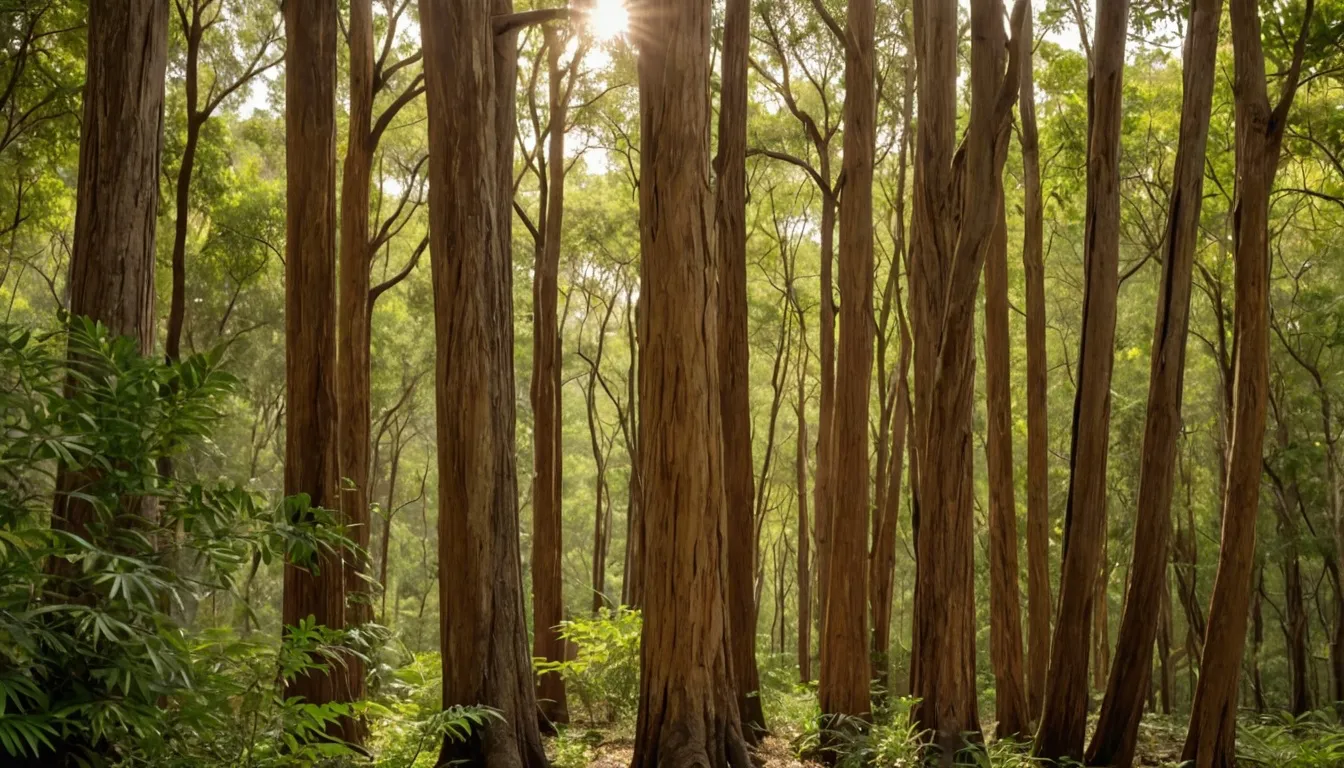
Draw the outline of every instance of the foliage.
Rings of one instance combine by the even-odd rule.
[[[1284,713],[1244,725],[1238,732],[1237,758],[1240,764],[1270,768],[1322,768],[1344,764],[1344,731],[1339,727],[1336,713],[1329,711],[1316,711],[1297,717]]]
[[[586,720],[593,723],[613,723],[632,716],[638,704],[639,657],[642,620],[638,610],[623,607],[615,610],[602,607],[596,616],[574,619],[560,624],[560,636],[577,650],[575,658],[559,662],[534,659],[534,668],[539,672],[559,672],[564,678],[571,696],[576,696],[583,706]]]

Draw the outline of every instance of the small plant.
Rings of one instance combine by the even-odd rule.
[[[602,608],[596,616],[563,622],[560,626],[560,637],[578,649],[574,659],[558,662],[534,659],[534,667],[539,673],[558,672],[564,677],[569,695],[577,698],[583,707],[585,719],[593,723],[612,723],[631,717],[638,705],[640,632],[642,625],[640,612],[627,608],[610,609]]]

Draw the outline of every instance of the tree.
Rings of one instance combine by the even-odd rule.
[[[527,649],[521,590],[514,432],[511,268],[500,236],[501,204],[495,68],[479,66],[495,57],[491,0],[420,0],[430,148],[429,166],[430,252],[435,312],[437,437],[439,480],[439,586],[444,706],[481,704],[498,709],[504,719],[472,733],[466,741],[445,739],[438,762],[462,761],[486,766],[537,768],[547,765],[535,717],[536,702]],[[510,128],[498,132],[512,138]]]
[[[832,110],[828,91],[832,86],[831,45],[845,43],[833,19],[827,24],[829,34],[822,32],[825,42],[816,45],[814,56],[826,56],[823,66],[813,67],[787,43],[801,35],[808,25],[798,25],[791,13],[785,16],[782,27],[770,3],[760,7],[761,21],[766,31],[764,42],[774,55],[779,69],[777,73],[753,59],[751,64],[802,127],[815,161],[779,150],[759,148],[751,151],[799,168],[808,174],[821,193],[820,230],[820,286],[819,335],[820,392],[813,499],[816,533],[816,577],[818,586],[817,607],[823,623],[828,603],[827,580],[830,559],[832,523],[830,504],[831,439],[835,405],[835,309],[834,297],[835,229],[841,183],[832,177],[831,144],[842,123]],[[821,105],[820,120],[800,102],[799,86],[794,79],[794,66],[802,70],[806,84],[816,91]],[[825,11],[819,0],[810,0],[813,11]]]
[[[1096,729],[1086,755],[1089,765],[1132,765],[1145,696],[1150,687],[1153,648],[1167,584],[1168,543],[1177,449],[1184,389],[1185,358],[1194,257],[1199,244],[1205,162],[1222,0],[1197,0],[1191,3],[1184,58],[1181,127],[1161,261],[1163,268],[1157,303],[1133,548],[1128,587],[1112,666]]]
[[[948,756],[962,747],[966,734],[978,739],[980,730],[975,683],[975,648],[971,425],[974,384],[974,307],[1002,185],[1002,174],[1012,107],[1017,98],[1024,0],[1014,5],[1011,23],[1013,31],[1006,71],[1001,56],[1005,41],[999,2],[978,0],[972,4],[971,120],[954,169],[949,138],[955,124],[955,8],[937,2],[924,5],[915,20],[920,67],[920,144],[915,197],[916,258],[912,258],[912,315],[925,326],[916,333],[917,441],[921,441],[919,460],[915,627],[912,689],[921,700],[913,715],[917,725],[929,731],[937,747]]]
[[[747,85],[751,6],[749,0],[728,0],[725,13],[722,58],[722,83],[718,124],[718,152],[714,159],[716,256],[719,274],[719,387],[724,449],[723,462],[727,525],[735,534],[728,537],[728,595],[732,659],[738,706],[746,739],[754,745],[765,728],[755,653],[757,621],[754,587],[757,555],[755,531],[753,508],[754,487],[747,333],[747,238],[746,221]]]
[[[1032,12],[1029,7],[1024,18],[1023,39],[1028,42],[1023,52],[1019,109],[1024,196],[1022,257],[1025,278],[1027,434],[1027,538],[1028,640],[1026,675],[1029,716],[1032,720],[1038,718],[1042,709],[1050,649],[1051,595],[1049,560],[1049,477],[1048,366],[1046,351],[1046,297],[1044,277],[1044,201],[1041,183],[1039,136],[1035,108],[1033,50],[1035,43]]]
[[[311,508],[340,509],[336,387],[336,338],[332,321],[336,303],[335,104],[337,12],[335,0],[286,4],[286,117],[287,223],[285,272],[286,360],[285,495],[305,494]],[[341,555],[324,551],[309,568],[289,562],[285,567],[283,626],[292,627],[312,616],[320,626],[344,628],[345,595]],[[288,693],[316,704],[349,699],[338,673],[311,672],[295,680]],[[298,514],[311,514],[300,507]]]
[[[142,353],[151,352],[155,333],[154,254],[167,41],[167,0],[91,0],[89,7],[87,69],[81,137],[74,236],[69,282],[69,309],[72,315],[86,316],[106,325],[111,333],[133,337]],[[77,519],[65,519],[69,531],[82,529]]]
[[[632,20],[639,37],[640,128],[641,318],[640,404],[644,596],[640,694],[633,763],[638,768],[749,768],[732,676],[727,574],[723,572],[727,543],[719,389],[717,263],[709,237],[709,121],[710,3],[706,0],[678,0],[658,5],[657,18],[638,14]]]
[[[374,160],[382,139],[396,115],[423,92],[423,74],[416,73],[383,111],[375,115],[375,98],[396,84],[391,78],[420,59],[419,52],[395,61],[391,60],[400,21],[412,0],[392,0],[386,4],[386,28],[379,53],[375,56],[373,0],[351,0],[348,26],[350,115],[346,153],[343,164],[341,194],[338,329],[338,402],[340,430],[339,474],[342,480],[342,508],[348,530],[360,553],[368,549],[370,538],[370,338],[372,311],[377,298],[410,275],[426,245],[418,246],[402,271],[374,287],[370,275],[374,254],[391,238],[411,196],[417,189],[418,165],[399,204],[375,233],[370,233],[370,195]],[[357,597],[348,607],[351,626],[365,623],[370,619],[365,585],[366,559],[355,554],[345,560],[346,593]],[[345,666],[352,697],[363,696],[365,671],[362,661],[356,657]],[[347,740],[358,738],[358,733],[349,733]]]
[[[1235,273],[1233,413],[1219,561],[1209,608],[1207,632],[1182,760],[1192,760],[1197,768],[1235,764],[1236,700],[1248,619],[1268,394],[1268,357],[1269,201],[1288,117],[1298,86],[1315,0],[1306,0],[1302,24],[1277,103],[1271,107],[1267,91],[1258,4],[1251,0],[1232,0],[1229,4],[1233,42],[1236,150],[1236,200],[1233,212]]]
[[[984,266],[985,316],[984,344],[987,417],[986,453],[989,478],[990,600],[991,659],[995,677],[995,704],[998,738],[1028,733],[1030,721],[1022,666],[1023,658],[1019,588],[1018,545],[1013,458],[1007,255],[1007,226],[1005,205],[1001,195]]]
[[[872,0],[855,0],[848,5],[845,41],[844,172],[847,182],[840,208],[840,286],[842,298],[835,412],[830,434],[821,436],[830,443],[833,461],[827,502],[830,506],[831,548],[828,573],[823,573],[825,588],[819,695],[822,717],[863,716],[870,712],[869,687],[867,595],[867,518],[869,511],[868,417],[873,351],[873,249],[872,196],[876,125],[874,50],[875,6]]]
[[[202,129],[226,100],[238,93],[256,78],[280,63],[283,57],[273,50],[279,42],[280,26],[272,13],[262,14],[255,30],[243,30],[249,20],[244,18],[226,18],[226,12],[242,16],[241,6],[226,7],[224,0],[173,0],[184,40],[185,56],[183,75],[186,99],[186,136],[175,185],[174,235],[171,258],[172,280],[164,355],[170,360],[179,360],[186,313],[186,251],[190,219],[191,187]],[[203,68],[210,79],[203,95],[201,91]]]
[[[566,119],[573,76],[565,86],[560,60],[564,45],[555,27],[547,26],[544,33],[548,81],[548,123],[544,131],[550,145],[543,156],[538,145],[538,176],[545,176],[538,227],[529,226],[539,238],[533,284],[533,365],[531,395],[534,416],[533,539],[531,564],[533,584],[534,657],[561,662],[565,657],[559,626],[564,619],[562,572],[562,537],[561,482],[562,456],[560,362],[560,336],[557,324],[558,277],[564,208]],[[544,723],[568,723],[568,709],[564,681],[559,673],[547,673],[538,677],[538,696]]]
[[[1041,757],[1082,759],[1088,690],[1088,663],[1097,581],[1102,570],[1102,549],[1106,533],[1106,472],[1109,442],[1110,408],[1118,282],[1120,203],[1119,165],[1124,59],[1129,7],[1128,0],[1098,0],[1089,88],[1083,309],[1070,460],[1070,484],[1066,513],[1059,604],[1036,750]]]

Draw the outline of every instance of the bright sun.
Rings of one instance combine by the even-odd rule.
[[[589,12],[589,27],[592,35],[596,38],[602,40],[610,40],[624,35],[628,31],[629,16],[623,0],[595,0]]]

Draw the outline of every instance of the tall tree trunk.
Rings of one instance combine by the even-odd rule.
[[[339,510],[338,421],[336,390],[336,338],[334,320],[336,306],[335,107],[337,8],[334,0],[287,4],[285,14],[287,47],[286,82],[287,233],[286,242],[286,438],[284,491],[287,496],[307,494],[311,506]],[[284,574],[283,625],[288,628],[313,615],[321,626],[344,628],[345,594],[342,555],[319,553],[312,569],[288,563]],[[286,694],[316,704],[349,699],[343,674],[314,672],[294,680]]]
[[[1262,610],[1262,603],[1264,595],[1264,565],[1259,563],[1256,567],[1256,575],[1255,579],[1256,587],[1253,597],[1251,610],[1252,624],[1252,648],[1251,655],[1252,677],[1251,684],[1255,707],[1257,713],[1262,713],[1266,711],[1266,703],[1261,675],[1260,657],[1264,638],[1264,626]]]
[[[832,536],[831,487],[829,480],[833,462],[833,447],[831,439],[835,408],[835,313],[833,275],[835,259],[834,232],[836,224],[837,198],[828,188],[822,191],[821,220],[819,351],[819,402],[814,489],[815,541],[817,553],[817,597],[818,625],[824,624],[828,602],[828,579]],[[823,179],[829,180],[829,158],[822,157]],[[818,646],[825,646],[825,636],[823,631],[818,638]]]
[[[512,126],[500,126],[494,67],[482,67],[495,51],[490,0],[421,0],[430,154],[429,164],[430,248],[435,307],[437,436],[439,479],[439,584],[444,706],[484,704],[500,711],[504,720],[474,732],[465,742],[445,738],[438,762],[460,760],[474,765],[529,768],[546,766],[535,716],[536,701],[529,661],[521,590],[515,455],[511,268],[501,237],[507,215],[500,208],[502,171],[496,166],[504,152],[501,137],[512,137]]]
[[[638,368],[642,349],[636,329],[637,316],[642,316],[640,301],[632,296],[633,290],[626,290],[626,336],[630,356],[626,379],[627,399],[626,413],[627,425],[624,434],[630,467],[628,485],[626,567],[623,576],[624,604],[636,608],[643,607],[643,485],[640,455],[640,410],[638,398]]]
[[[1111,372],[1113,366],[1118,276],[1120,205],[1119,166],[1124,58],[1129,6],[1128,0],[1098,0],[1096,17],[1093,67],[1089,85],[1090,96],[1084,270],[1085,287],[1077,387],[1074,409],[1069,492],[1066,513],[1059,604],[1036,751],[1041,757],[1083,759],[1088,689],[1088,666],[1094,596],[1106,530],[1106,476],[1108,449]]]
[[[534,417],[533,537],[531,562],[533,597],[533,657],[552,662],[565,660],[564,643],[558,632],[563,619],[561,467],[563,460],[561,438],[561,390],[558,377],[560,358],[557,312],[558,296],[558,275],[564,207],[565,143],[567,108],[559,59],[564,47],[554,26],[545,28],[549,117],[543,242],[537,253],[533,285],[533,366],[531,394]],[[538,675],[538,700],[544,729],[569,721],[565,683],[559,672]]]
[[[1236,301],[1234,310],[1235,370],[1232,431],[1219,560],[1209,609],[1208,630],[1182,760],[1193,760],[1196,768],[1235,764],[1236,700],[1248,620],[1268,390],[1269,199],[1278,162],[1285,126],[1297,86],[1315,0],[1307,0],[1301,29],[1279,101],[1271,110],[1267,92],[1258,5],[1254,0],[1231,0],[1237,158],[1236,201],[1233,214]]]
[[[722,83],[718,124],[718,150],[715,160],[715,225],[719,283],[719,388],[723,435],[723,465],[728,529],[736,533],[728,537],[728,596],[732,662],[739,710],[745,738],[754,745],[765,728],[755,650],[757,613],[753,592],[753,571],[757,556],[753,531],[753,462],[749,384],[749,356],[747,335],[746,224],[747,81],[751,7],[749,0],[727,0],[722,43]]]
[[[341,503],[349,537],[359,548],[345,561],[345,587],[348,597],[357,597],[347,605],[349,624],[356,626],[370,621],[364,575],[369,566],[360,554],[368,549],[370,537],[369,490],[370,396],[369,207],[373,152],[371,130],[374,96],[373,75],[374,42],[372,0],[351,0],[348,31],[349,62],[349,126],[341,189],[338,336],[339,475],[342,480]],[[365,669],[361,659],[352,656],[345,670],[353,699],[363,698]],[[363,733],[357,728],[344,735],[348,741],[362,742]]]
[[[1002,738],[1029,733],[1030,715],[1027,706],[1023,667],[1022,633],[1019,590],[1018,533],[1014,487],[1013,433],[1007,258],[1007,228],[1005,204],[1001,194],[984,268],[985,315],[984,340],[987,427],[986,446],[989,485],[990,591],[991,658],[995,679],[996,736]]]
[[[876,127],[874,51],[875,7],[873,0],[853,0],[848,4],[843,148],[846,185],[840,208],[840,250],[841,326],[835,410],[829,439],[832,451],[827,501],[830,506],[831,553],[827,580],[819,692],[821,712],[825,716],[865,716],[870,712],[867,613],[867,552],[869,497],[868,417],[873,353],[873,242],[872,195]]]
[[[919,173],[924,185],[916,197],[916,227],[923,250],[915,274],[921,276],[921,290],[928,291],[933,281],[930,271],[942,270],[946,277],[945,304],[939,311],[936,300],[924,294],[920,317],[925,323],[939,317],[924,353],[936,352],[917,398],[923,443],[919,457],[916,613],[912,681],[921,700],[913,716],[944,754],[953,754],[969,738],[980,740],[975,664],[972,419],[975,371],[974,332],[975,301],[1002,190],[1002,171],[1012,107],[1018,93],[1025,0],[1016,2],[1012,16],[1013,38],[1006,72],[1001,58],[1005,42],[1001,4],[995,0],[973,0],[971,7],[971,118],[963,148],[964,181],[954,179],[946,141],[932,134],[952,131],[956,118],[950,93],[955,83],[955,6],[933,2],[923,9],[920,77],[921,107]],[[917,388],[921,361],[916,357]]]
[[[1205,160],[1222,0],[1196,0],[1191,4],[1185,49],[1182,117],[1162,261],[1163,269],[1157,304],[1134,539],[1128,584],[1115,655],[1098,722],[1086,756],[1090,765],[1131,766],[1143,709],[1142,696],[1151,673],[1153,644],[1159,628],[1161,606],[1170,602],[1166,576],[1177,445],[1180,429],[1193,264],[1199,240]],[[1169,692],[1169,681],[1163,680],[1163,690]]]
[[[725,508],[718,361],[718,270],[713,249],[709,170],[709,127],[710,3],[706,0],[677,0],[639,7],[632,21],[638,35],[641,102],[640,205],[642,304],[639,392],[643,502],[644,620],[641,649],[640,700],[632,765],[636,768],[748,768],[749,762],[733,684],[726,562],[728,529]]]
[[[111,334],[132,337],[140,354],[152,354],[155,334],[155,241],[168,31],[166,0],[92,0],[89,4],[87,70],[81,128],[74,238],[68,281],[70,315],[86,317],[105,325]],[[61,466],[51,524],[54,529],[84,536],[97,514],[92,506],[68,494],[84,482]],[[47,566],[53,573],[73,575],[75,566],[53,557]],[[73,378],[67,386],[78,386]]]
[[[811,682],[811,650],[810,635],[812,626],[811,605],[811,571],[810,550],[811,526],[809,522],[807,477],[808,471],[808,434],[805,381],[807,364],[805,353],[801,356],[797,379],[797,402],[795,407],[797,422],[797,438],[795,452],[795,466],[797,501],[797,526],[798,548],[797,552],[798,618],[797,658],[800,682],[806,684]],[[805,343],[805,333],[800,315],[800,343]]]
[[[1169,579],[1166,575],[1164,566],[1164,580],[1161,588],[1160,609],[1160,619],[1157,637],[1161,711],[1165,715],[1171,715],[1173,690],[1171,663],[1171,649],[1173,630],[1172,610]]]
[[[143,354],[152,352],[155,329],[154,257],[167,44],[167,0],[92,0],[89,5],[87,69],[81,130],[74,241],[69,274],[70,312],[105,324],[111,333],[132,337]]]
[[[1029,716],[1033,721],[1041,714],[1049,656],[1051,609],[1051,593],[1049,559],[1049,535],[1050,525],[1049,494],[1048,363],[1046,356],[1046,317],[1044,271],[1043,203],[1032,57],[1034,38],[1032,13],[1029,9],[1025,18],[1023,36],[1028,43],[1023,53],[1019,110],[1022,161],[1024,170],[1024,233],[1022,255],[1026,292],[1027,500],[1027,536],[1028,642],[1026,670]]]

